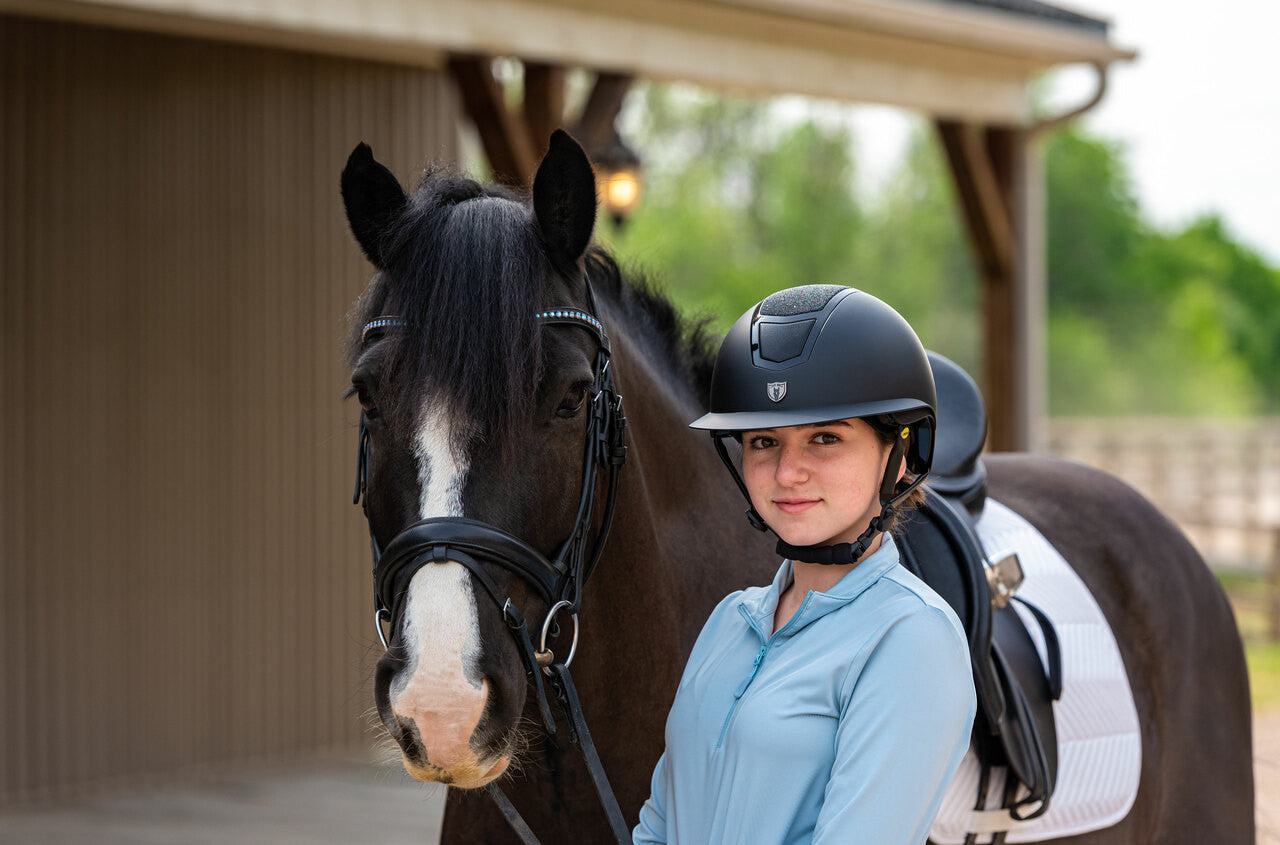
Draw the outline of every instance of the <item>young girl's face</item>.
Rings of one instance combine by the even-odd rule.
[[[891,446],[884,444],[868,423],[856,418],[835,422],[742,432],[742,474],[756,510],[768,525],[788,544],[801,546],[854,542],[880,510],[878,494]],[[905,469],[899,466],[899,479]]]

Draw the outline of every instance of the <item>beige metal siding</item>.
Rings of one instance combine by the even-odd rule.
[[[445,77],[420,69],[0,16],[0,379],[0,807],[67,795],[107,783],[163,779],[207,765],[365,744],[372,633],[364,526],[350,500],[355,448],[351,409],[342,405],[344,313],[370,273],[345,229],[337,180],[348,151],[363,139],[407,182],[431,159],[455,157],[457,108]]]

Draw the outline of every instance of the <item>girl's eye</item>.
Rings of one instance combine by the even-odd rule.
[[[772,438],[764,436],[754,436],[748,441],[748,445],[753,449],[763,449],[771,447],[775,442]]]
[[[577,415],[581,410],[585,401],[587,391],[585,386],[577,385],[570,389],[561,402],[556,411],[556,416],[564,418],[570,418]]]
[[[815,435],[814,440],[821,445],[832,445],[841,441],[837,434],[828,432],[821,432]]]

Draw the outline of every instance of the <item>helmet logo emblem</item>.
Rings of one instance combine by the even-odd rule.
[[[767,395],[770,400],[776,403],[782,400],[785,396],[787,392],[787,382],[784,381],[780,382],[772,382],[767,384]]]

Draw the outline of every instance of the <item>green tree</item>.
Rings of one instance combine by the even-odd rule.
[[[645,88],[635,140],[646,152],[647,189],[644,204],[623,232],[610,233],[624,262],[647,269],[664,282],[673,298],[688,310],[711,314],[721,330],[755,301],[780,288],[805,283],[841,283],[863,288],[893,304],[914,324],[926,343],[970,368],[976,364],[975,275],[960,226],[950,183],[936,143],[923,128],[912,142],[905,165],[884,195],[863,203],[855,193],[855,140],[847,126],[828,120],[804,119],[781,125],[770,117],[767,103],[710,97],[654,84]]]
[[[781,287],[812,282],[844,283],[867,290],[895,305],[917,329],[925,343],[976,373],[978,366],[977,276],[948,171],[935,136],[922,121],[897,171],[876,195],[861,198],[855,190],[857,141],[845,123],[817,117],[779,120],[773,103],[711,96],[691,88],[648,85],[631,135],[645,154],[648,189],[641,209],[623,232],[604,230],[625,263],[651,271],[686,310],[712,315],[721,330],[754,301]],[[1280,272],[1232,240],[1217,218],[1206,217],[1177,232],[1163,233],[1143,220],[1120,145],[1072,129],[1049,138],[1046,149],[1049,310],[1050,412],[1057,414],[1244,414],[1263,408],[1280,411],[1280,377],[1273,371],[1280,347]]]
[[[654,84],[645,89],[638,139],[647,151],[645,202],[623,232],[611,233],[615,248],[626,263],[647,268],[665,283],[674,300],[691,310],[710,314],[721,329],[756,300],[779,288],[795,284],[847,281],[851,272],[853,250],[864,221],[853,192],[852,138],[847,129],[802,122],[779,129],[767,118],[768,102],[716,98]]]
[[[1268,298],[1278,302],[1274,277],[1268,292],[1265,265],[1252,263],[1211,224],[1199,224],[1173,237],[1154,230],[1143,221],[1119,146],[1072,129],[1052,137],[1046,151],[1049,318],[1050,409],[1053,414],[1244,414],[1262,405],[1261,372],[1250,359],[1249,350],[1261,350],[1280,334],[1259,320],[1255,311]]]

